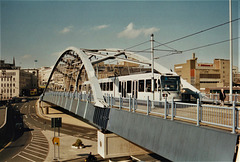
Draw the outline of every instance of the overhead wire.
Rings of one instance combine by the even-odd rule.
[[[154,46],[154,48],[162,46],[168,44],[181,40],[195,35],[208,31],[214,29],[218,27],[220,27],[224,25],[231,23],[229,22],[234,22],[239,20],[240,18],[237,18],[235,19],[231,21],[230,21],[217,25],[214,26],[200,31],[187,35],[176,39],[162,44],[160,45]],[[146,48],[148,49],[144,49],[143,51],[149,50],[152,48]]]
[[[240,38],[240,37],[236,37],[232,39],[229,39],[213,43],[207,44],[208,45],[204,45],[197,47],[193,47],[195,48],[187,49],[180,52],[182,53],[198,49],[207,47],[223,43],[228,42],[231,40],[235,40]],[[177,54],[181,54],[179,53],[168,53],[170,54],[166,54],[162,56],[157,57],[154,59],[157,59],[168,56]]]
[[[231,40],[235,40],[240,38],[240,37],[235,37],[237,38],[229,39],[225,40],[214,43],[209,44],[197,47],[185,50],[181,51],[184,52],[186,52],[198,49],[211,46],[214,45],[220,44],[226,42],[230,41]]]
[[[125,50],[133,48],[144,44],[150,41],[146,41],[141,43],[140,43],[136,45],[126,48]]]

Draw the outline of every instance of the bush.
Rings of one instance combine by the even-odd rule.
[[[71,145],[79,148],[81,146],[83,146],[83,144],[81,140],[79,139],[77,139],[75,143]]]

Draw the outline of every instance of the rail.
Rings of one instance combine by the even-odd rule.
[[[216,103],[216,104],[221,102],[220,99],[219,93],[212,93],[208,94],[205,94],[201,95],[205,97],[202,98],[202,101],[214,103]],[[236,94],[238,93],[234,94],[231,94],[233,95],[227,94],[226,95],[225,102],[228,103],[232,103],[234,100],[236,104],[240,104],[240,94]],[[232,96],[232,101],[230,101],[230,96]]]
[[[149,98],[146,100],[141,100],[129,97],[130,98],[115,97],[108,95],[103,97],[104,98],[109,108],[116,108],[124,111],[128,111],[132,113],[141,113],[147,115],[152,115],[166,119],[175,120],[182,120],[194,123],[198,126],[203,125],[214,126],[231,129],[232,133],[236,133],[236,130],[240,130],[240,120],[239,122],[240,108],[235,107],[235,102],[234,100],[232,106],[221,106],[201,104],[198,99],[196,104],[189,103],[175,102],[173,99],[171,102],[167,102],[167,100],[163,101],[156,101],[152,102]],[[58,105],[62,105],[60,103],[60,97],[62,102],[64,98],[69,98],[77,100],[84,101],[93,102],[92,94],[77,93],[65,92],[46,92],[43,98],[49,97],[52,102]]]

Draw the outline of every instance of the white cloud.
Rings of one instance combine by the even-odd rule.
[[[72,30],[73,26],[68,26],[66,27],[62,30],[59,32],[62,34],[68,33]]]
[[[99,30],[104,29],[109,27],[109,25],[100,25],[93,28],[95,30]]]
[[[134,24],[131,22],[122,32],[118,33],[118,37],[121,38],[123,37],[131,39],[135,38],[142,34],[146,36],[150,35],[155,32],[159,31],[160,29],[154,27],[150,28],[144,28],[138,29],[134,29]]]
[[[28,59],[32,57],[32,55],[26,54],[23,56],[22,55],[22,59]]]

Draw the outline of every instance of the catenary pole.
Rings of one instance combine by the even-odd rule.
[[[150,87],[152,87],[151,91],[152,89],[152,106],[150,107],[154,108],[154,34],[151,34],[151,58],[152,64],[151,65],[152,79],[151,77],[152,86]]]
[[[232,88],[233,84],[232,86],[233,81],[232,80],[233,76],[231,75],[233,75],[232,71],[233,65],[233,60],[232,62],[233,58],[233,52],[232,37],[232,4],[231,0],[229,0],[229,23],[230,21],[229,25],[229,29],[230,45],[230,49],[229,47],[230,51],[230,74],[229,78],[230,76],[230,81],[229,85],[230,89],[229,96],[229,98],[230,96],[229,101],[232,102]]]

